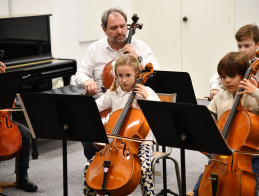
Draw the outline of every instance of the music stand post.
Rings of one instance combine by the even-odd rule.
[[[67,141],[82,141],[95,142],[108,143],[108,139],[97,107],[94,98],[90,96],[80,95],[66,95],[56,94],[34,93],[22,93],[17,95],[24,111],[26,120],[34,138],[58,140],[62,140],[63,162],[63,182],[64,196],[68,196],[67,158]]]
[[[138,100],[138,104],[139,104],[154,134],[159,145],[161,145],[173,147],[180,148],[181,154],[181,166],[182,188],[182,195],[186,195],[186,182],[185,159],[185,149],[205,152],[226,155],[232,155],[232,152],[217,127],[209,111],[206,106],[190,104],[176,103],[171,103],[161,102],[142,100]]]

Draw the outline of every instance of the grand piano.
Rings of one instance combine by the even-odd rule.
[[[77,65],[75,59],[69,59],[53,58],[51,48],[50,23],[50,15],[38,15],[36,16],[10,17],[6,18],[0,18],[0,52],[1,60],[6,66],[6,72],[23,71],[22,84],[19,92],[42,92],[51,91],[52,87],[52,79],[62,77],[65,85],[69,85],[71,76],[75,74]],[[25,125],[27,124],[22,112],[13,112],[13,119]],[[38,156],[37,145],[37,140],[33,138],[32,142],[33,146],[32,153],[32,157],[37,160]]]
[[[4,18],[0,18],[0,50],[4,51],[4,56],[1,60],[7,67],[6,72],[18,71],[23,70],[24,74],[22,82],[21,91],[37,92],[49,90],[52,88],[52,79],[62,77],[65,85],[69,85],[71,76],[76,73],[76,61],[72,59],[53,58],[51,48],[50,23],[50,15],[38,15],[36,16],[12,17]]]

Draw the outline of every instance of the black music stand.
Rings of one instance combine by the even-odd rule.
[[[0,109],[12,108],[13,103],[15,99],[16,93],[19,92],[20,87],[22,82],[23,71],[15,71],[17,72],[1,73],[0,76],[0,90],[1,88],[0,95]]]
[[[33,93],[22,93],[17,95],[24,111],[26,120],[34,137],[45,139],[62,140],[63,152],[63,176],[64,196],[68,196],[67,161],[67,141],[80,141],[97,142],[108,143],[108,139],[97,108],[94,98],[90,96],[80,95],[67,95],[55,94]]]
[[[188,72],[165,71],[156,70],[155,69],[154,74],[155,77],[152,77],[149,81],[148,79],[145,85],[146,85],[150,87],[157,93],[176,94],[176,102],[186,103],[197,104],[197,102],[193,88],[191,78]],[[176,194],[169,189],[167,189],[166,164],[166,159],[164,158],[162,162],[163,168],[163,188],[159,194],[158,195],[169,193],[176,195]],[[162,151],[164,152],[166,151],[166,147],[162,145]]]
[[[185,195],[186,193],[186,185],[185,162],[185,149],[200,151],[211,153],[226,155],[231,155],[232,152],[217,127],[209,111],[206,106],[200,105],[177,103],[158,102],[154,101],[138,100],[138,102],[156,138],[157,142],[161,145],[179,148],[181,149],[181,165],[182,187],[182,194]]]
[[[145,85],[149,86],[150,87],[157,93],[162,93],[173,94],[173,93],[177,94],[176,102],[187,103],[197,104],[197,102],[193,88],[191,78],[189,74],[190,73],[185,72],[165,71],[161,71],[155,70],[154,73],[154,77],[148,80],[147,81]]]

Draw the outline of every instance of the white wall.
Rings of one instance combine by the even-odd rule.
[[[219,61],[227,52],[235,50],[234,27],[234,11],[235,7],[234,0],[172,0],[165,0],[161,1],[153,0],[135,0],[136,8],[136,13],[139,13],[140,19],[144,24],[143,29],[138,31],[135,36],[147,43],[151,48],[158,59],[160,65],[163,70],[188,72],[191,77],[194,90],[197,98],[202,98],[209,95],[209,81],[211,77],[216,71],[217,65]],[[184,22],[182,18],[187,17],[188,21]]]
[[[80,42],[79,36],[85,21],[79,21],[80,12],[78,11],[82,10],[80,6],[87,3],[82,3],[82,1],[89,1],[92,5],[93,0],[0,0],[0,16],[6,16],[7,14],[14,15],[43,14],[52,14],[51,19],[51,27],[52,49],[53,56],[59,58],[72,58],[77,60],[78,65],[81,63],[81,59],[85,51],[91,42],[92,41]],[[259,4],[259,0],[235,0],[235,31],[241,26],[248,23],[254,23],[259,24],[259,14],[258,10]],[[99,18],[96,23],[100,24],[101,9],[97,9],[102,1],[105,2],[103,8],[107,8],[119,5],[128,15],[130,23],[130,17],[132,14],[132,6],[134,6],[131,0],[95,0],[96,8],[94,7],[90,9],[86,8],[92,15],[94,19]],[[212,51],[210,50],[204,50],[204,55]],[[171,58],[173,57],[164,55],[160,58]],[[93,28],[89,24],[84,25],[89,29]],[[145,11],[139,10],[140,14]],[[159,28],[166,28],[164,27],[156,26]],[[139,22],[146,23],[143,20]],[[167,48],[162,49],[167,51]],[[196,6],[202,6],[201,4]]]
[[[237,30],[242,26],[248,24],[254,23],[258,25],[259,25],[259,1],[257,0],[234,0],[236,1],[235,10],[236,10],[235,15],[236,20],[235,21],[235,30]]]
[[[0,0],[0,16],[8,16],[9,14],[9,2],[6,0]]]

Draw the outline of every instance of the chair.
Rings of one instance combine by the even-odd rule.
[[[18,158],[19,160],[18,156],[19,156],[18,154],[15,158],[15,166],[16,180],[11,182],[0,182],[0,195],[5,195],[2,193],[2,189],[5,188],[16,187],[17,185],[17,184],[19,177],[19,173],[17,167],[18,169]]]
[[[167,147],[167,151],[166,152],[166,147],[162,147],[164,151],[160,152],[158,151],[159,149],[158,143],[156,146],[156,151],[154,151],[154,158],[152,161],[152,165],[151,167],[154,178],[155,180],[155,168],[156,164],[160,159],[164,159],[163,168],[163,182],[164,188],[161,192],[166,191],[171,191],[167,189],[167,185],[166,166],[166,159],[172,160],[175,166],[175,170],[177,181],[179,193],[181,196],[181,182],[179,166],[178,162],[174,158],[170,156],[172,149],[171,147]],[[167,94],[157,93],[157,94],[161,101],[166,102],[175,102],[176,100],[176,94]]]

